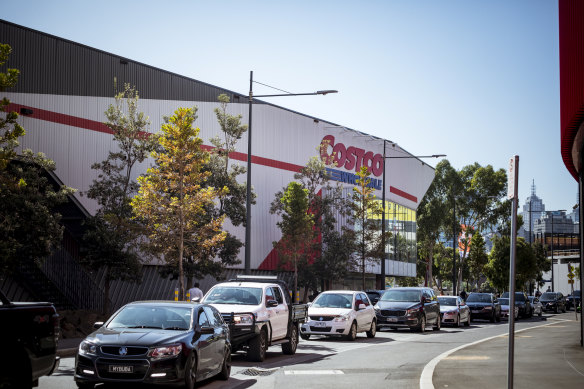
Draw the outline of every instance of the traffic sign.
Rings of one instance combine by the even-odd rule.
[[[574,276],[574,274],[572,273],[568,273],[568,278],[571,280],[573,280]]]

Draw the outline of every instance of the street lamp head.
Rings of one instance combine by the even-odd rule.
[[[331,93],[338,93],[338,91],[336,90],[320,90],[322,91],[317,91],[316,94],[323,95],[325,95]]]

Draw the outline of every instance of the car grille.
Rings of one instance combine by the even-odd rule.
[[[310,331],[315,332],[330,332],[332,328],[333,327],[320,327],[310,326]]]
[[[380,313],[384,316],[404,316],[406,315],[406,311],[404,310],[381,310]]]
[[[149,364],[147,360],[105,359],[101,358],[97,360],[96,365],[99,376],[103,378],[116,379],[122,380],[126,379],[130,380],[143,379],[146,375],[149,368]],[[116,373],[108,371],[110,365],[125,366],[133,366],[133,373]]]
[[[333,320],[336,316],[324,316],[312,315],[314,316],[309,316],[311,320],[320,321],[329,321]]]
[[[146,347],[127,346],[125,355],[130,356],[140,356],[144,355],[148,352],[148,348]],[[120,350],[121,346],[101,346],[101,352],[104,354],[114,355],[118,356],[122,354],[120,354]]]

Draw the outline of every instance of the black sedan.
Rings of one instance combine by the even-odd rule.
[[[545,311],[553,311],[557,314],[559,311],[566,312],[565,298],[562,293],[558,292],[544,292],[540,297],[540,301],[542,305],[542,309]]]
[[[151,301],[130,303],[121,308],[105,323],[96,323],[97,330],[91,334],[80,344],[76,360],[74,380],[79,388],[92,388],[98,383],[142,383],[184,386],[189,389],[194,388],[196,382],[217,375],[225,381],[229,378],[231,366],[231,347],[229,339],[229,330],[218,311],[210,305],[182,302]]]
[[[466,303],[471,311],[471,320],[482,319],[489,320],[490,322],[501,321],[501,306],[496,297],[490,293],[470,293],[466,299]]]

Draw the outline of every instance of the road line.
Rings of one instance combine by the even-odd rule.
[[[447,351],[437,356],[430,361],[424,368],[422,373],[420,377],[420,389],[435,389],[432,381],[434,370],[438,363],[443,359],[447,357],[451,354],[461,349],[478,344],[497,338],[501,337],[508,336],[508,332],[507,334],[496,335],[470,343],[459,346],[453,349]],[[517,333],[536,328],[554,325],[558,323],[552,323],[545,324],[522,329],[520,330],[516,330],[515,333]],[[571,320],[555,319],[560,321],[569,321]]]
[[[564,356],[564,360],[568,363],[571,368],[576,371],[579,375],[584,376],[584,374],[577,369],[570,361],[566,359],[565,348],[563,351]]]
[[[344,372],[340,370],[287,370],[283,373],[286,375],[335,375],[344,374]]]

